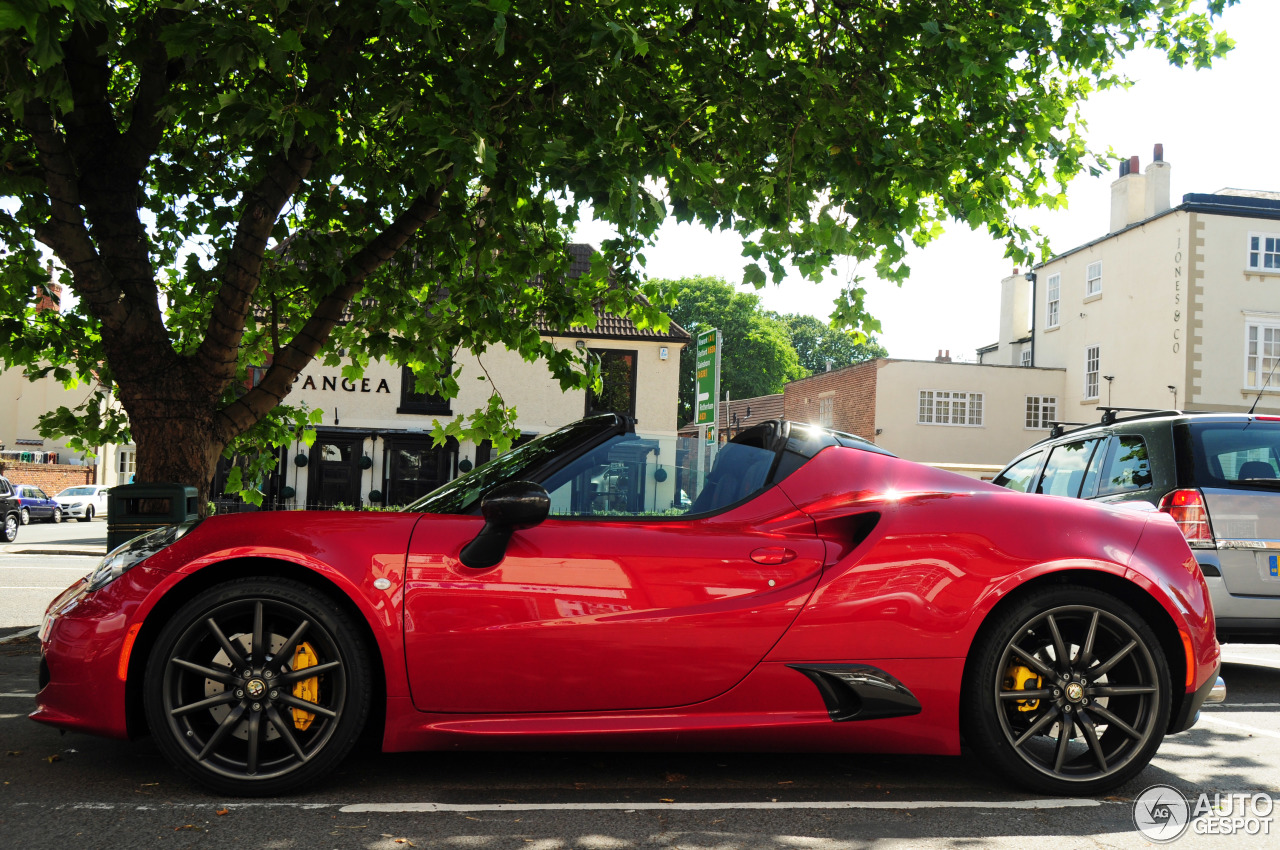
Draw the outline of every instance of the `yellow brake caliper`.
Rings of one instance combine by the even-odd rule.
[[[1038,689],[1042,684],[1041,678],[1033,671],[1027,667],[1017,664],[1013,664],[1007,669],[1003,684],[1006,691]],[[1018,712],[1029,712],[1036,711],[1039,707],[1040,699],[1025,699],[1015,701]]]
[[[315,676],[300,681],[295,684],[292,691],[294,697],[312,703],[318,702],[319,694],[319,677]],[[318,658],[311,644],[303,642],[295,650],[292,666],[294,671],[318,665]],[[295,729],[306,731],[314,720],[316,714],[294,707],[291,710]]]

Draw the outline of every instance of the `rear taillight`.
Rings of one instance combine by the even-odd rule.
[[[1166,494],[1161,501],[1159,510],[1171,515],[1188,541],[1212,541],[1207,512],[1201,492],[1197,489],[1179,489]]]

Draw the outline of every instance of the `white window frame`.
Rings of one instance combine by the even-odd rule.
[[[1244,388],[1250,390],[1260,390],[1265,386],[1268,391],[1280,390],[1280,366],[1275,366],[1280,359],[1280,318],[1263,319],[1259,318],[1251,318],[1246,321],[1243,384]],[[1275,375],[1270,374],[1273,368],[1277,369]],[[1269,374],[1272,382],[1266,382]]]
[[[829,428],[834,426],[834,396],[819,397],[819,424]]]
[[[1060,318],[1060,274],[1053,274],[1048,277],[1046,287],[1047,306],[1046,317],[1046,328],[1055,328],[1059,326]]]
[[[1031,367],[1031,349],[1028,347],[1021,350],[1020,355],[1020,367]]]
[[[1091,297],[1102,293],[1102,261],[1096,261],[1089,264],[1086,268],[1085,297]]]
[[[117,466],[117,473],[123,479],[136,473],[136,450],[128,449],[122,449],[118,451]],[[126,479],[125,483],[129,483]]]
[[[1280,273],[1280,233],[1250,232],[1247,237],[1246,248],[1246,270],[1268,273]]]
[[[1086,347],[1084,362],[1084,382],[1083,387],[1085,400],[1095,400],[1099,398],[1100,356],[1100,344]]]
[[[918,424],[966,427],[984,427],[984,394],[979,392],[951,391],[929,389],[919,391],[918,416]]]
[[[1051,427],[1050,423],[1057,420],[1057,410],[1058,402],[1056,396],[1048,396],[1028,395],[1026,399],[1024,426],[1025,430],[1047,430]]]

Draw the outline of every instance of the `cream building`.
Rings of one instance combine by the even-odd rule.
[[[416,392],[415,381],[409,370],[390,363],[373,361],[359,380],[343,379],[341,367],[327,367],[317,361],[298,377],[286,402],[323,412],[312,446],[297,441],[281,450],[275,473],[265,487],[268,505],[286,508],[405,504],[489,459],[492,449],[488,443],[459,442],[451,438],[438,447],[430,436],[436,422],[446,423],[485,407],[492,392],[500,393],[505,406],[514,411],[522,442],[595,412],[616,411],[636,418],[638,431],[676,436],[680,350],[689,340],[689,334],[674,323],[666,333],[637,328],[629,319],[605,314],[595,327],[560,330],[540,325],[540,334],[560,349],[601,360],[604,385],[599,396],[580,390],[563,391],[542,362],[526,362],[518,353],[496,346],[480,357],[464,352],[453,364],[460,371],[458,397],[449,400]],[[134,445],[103,447],[103,483],[110,486],[131,481],[134,473]],[[590,246],[572,245],[575,259],[571,274],[589,264]],[[222,494],[228,466],[224,461],[214,482],[214,494]],[[223,510],[238,508],[237,501],[214,498]]]
[[[1185,194],[1177,207],[1170,204],[1170,169],[1157,145],[1153,162],[1140,174],[1137,156],[1124,163],[1113,187],[1109,233],[1054,257],[1027,273],[1003,280],[1000,342],[979,352],[982,363],[1059,367],[1065,370],[1058,415],[1065,420],[1096,422],[1099,406],[1157,409],[1248,410],[1259,396],[1258,411],[1280,412],[1280,372],[1270,375],[1280,358],[1280,193],[1229,189],[1210,194]]]

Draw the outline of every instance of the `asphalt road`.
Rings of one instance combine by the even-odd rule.
[[[1151,766],[1133,782],[1104,797],[1054,801],[1008,787],[972,755],[950,758],[834,754],[490,753],[381,754],[369,739],[327,781],[306,793],[269,801],[212,798],[174,772],[149,739],[127,742],[59,732],[29,721],[37,675],[38,643],[17,628],[0,628],[0,848],[352,848],[395,850],[410,847],[548,850],[639,848],[678,850],[852,850],[892,848],[1002,848],[1151,847],[1132,823],[1133,798],[1152,784],[1169,783],[1194,802],[1199,794],[1265,793],[1280,799],[1280,646],[1227,646],[1228,703],[1205,711],[1194,730],[1167,739]],[[0,585],[7,588],[48,584],[51,596],[92,565],[92,558],[8,553],[0,554]],[[1280,824],[1268,823],[1276,835],[1205,836],[1189,831],[1169,847],[1280,847]],[[19,591],[0,589],[0,616],[34,625]]]

